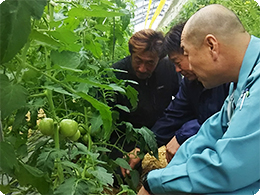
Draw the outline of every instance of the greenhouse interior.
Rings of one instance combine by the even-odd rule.
[[[0,0],[0,11],[0,194],[9,195],[128,195],[170,194],[230,194],[237,195],[260,194],[260,128],[259,96],[260,68],[260,7],[260,0],[65,0]]]

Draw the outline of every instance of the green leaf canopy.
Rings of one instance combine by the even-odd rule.
[[[27,91],[25,88],[18,84],[13,84],[9,82],[8,78],[4,75],[0,74],[0,82],[1,80],[0,88],[1,94],[0,99],[0,103],[1,117],[4,118],[11,114],[14,110],[18,109],[26,105]]]
[[[0,6],[0,64],[7,62],[13,58],[17,54],[27,41],[29,35],[31,30],[31,16],[35,17],[36,19],[40,19],[46,4],[46,0],[22,1],[16,0],[7,0],[2,2]]]

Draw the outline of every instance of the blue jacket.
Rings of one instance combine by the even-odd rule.
[[[230,87],[229,97],[226,99],[221,111],[217,113],[204,122],[197,134],[183,143],[169,164],[165,168],[152,171],[148,173],[148,183],[153,194],[173,194],[179,191],[191,193],[208,194],[217,194],[248,195],[257,193],[260,188],[260,39],[252,36],[244,57],[242,65],[240,70],[238,82],[236,86],[232,84]]]
[[[172,137],[176,136],[178,143],[181,144],[187,139],[193,135],[197,133],[202,123],[208,118],[220,110],[228,94],[229,84],[224,84],[214,88],[210,89],[205,89],[201,83],[196,80],[190,82],[188,79],[184,78],[181,83],[179,91],[174,100],[173,99],[167,108],[164,113],[164,116],[157,121],[151,130],[155,133],[157,142],[159,147],[166,144],[170,141]]]

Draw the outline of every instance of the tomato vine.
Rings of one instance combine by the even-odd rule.
[[[130,0],[94,0],[55,1],[40,0],[32,1],[7,0],[0,4],[0,43],[0,87],[1,93],[0,100],[1,120],[0,165],[1,169],[0,173],[1,179],[0,190],[4,193],[10,193],[14,192],[22,194],[34,193],[47,194],[74,194],[103,194],[104,190],[113,184],[113,178],[114,168],[126,163],[125,159],[117,160],[109,160],[110,165],[102,160],[107,159],[110,151],[107,146],[115,147],[124,153],[123,146],[109,145],[109,138],[112,132],[117,129],[117,116],[116,111],[110,104],[118,93],[125,95],[132,94],[128,97],[134,105],[137,100],[137,94],[133,88],[124,86],[126,81],[119,81],[114,75],[113,71],[110,67],[112,63],[128,54],[127,42],[133,28],[130,24],[134,3]],[[129,128],[132,132],[131,137],[127,137],[146,149],[150,148],[156,153],[155,140],[150,130]],[[79,130],[73,130],[74,134],[67,137],[60,133],[60,127],[64,120],[74,121],[81,126],[85,127],[87,140],[83,140],[83,135],[73,137]],[[47,117],[53,119],[53,135],[41,134],[38,124]],[[128,186],[121,186],[124,192],[134,192]],[[46,125],[52,129],[52,124]],[[42,109],[44,114],[40,113]]]

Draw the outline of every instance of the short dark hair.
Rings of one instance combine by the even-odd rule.
[[[159,57],[160,58],[161,58],[165,56],[163,53],[163,45],[164,37],[162,32],[157,31],[150,29],[144,29],[135,33],[130,39],[128,43],[129,49],[130,54],[134,53],[137,51],[150,51],[157,54]]]
[[[164,53],[168,54],[172,52],[177,52],[175,53],[183,54],[183,50],[180,45],[181,43],[181,36],[184,26],[186,22],[182,22],[174,26],[169,30],[165,36],[163,47]]]

